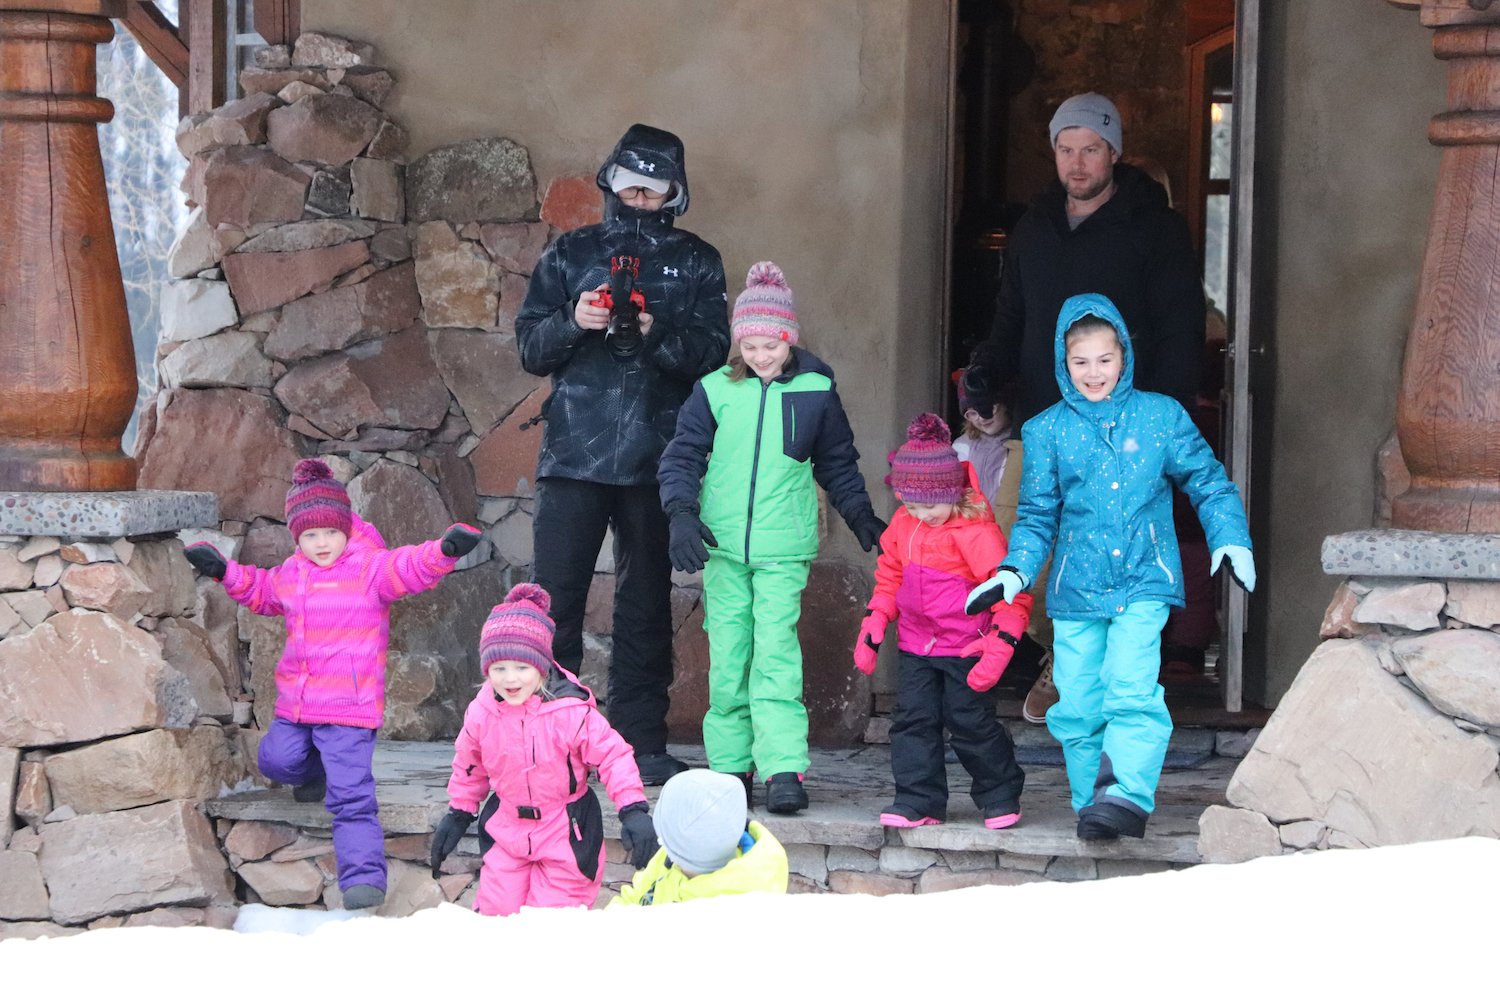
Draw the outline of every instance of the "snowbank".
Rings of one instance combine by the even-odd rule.
[[[1468,839],[1364,851],[1326,851],[1089,883],[984,887],[920,896],[807,896],[726,898],[658,909],[530,911],[505,919],[482,918],[450,904],[401,920],[245,907],[236,932],[198,928],[116,928],[60,939],[0,942],[0,974],[8,995],[84,995],[83,990],[174,993],[255,984],[277,992],[322,989],[358,990],[361,997],[442,995],[487,984],[502,995],[771,997],[831,987],[840,996],[982,995],[991,997],[1105,995],[1112,997],[1427,996],[1493,982],[1493,911],[1500,898],[1500,840]]]

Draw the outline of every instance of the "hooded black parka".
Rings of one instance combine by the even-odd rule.
[[[674,433],[678,411],[697,379],[725,364],[729,338],[724,269],[719,251],[698,236],[674,226],[674,219],[688,208],[688,190],[682,141],[670,132],[637,123],[629,128],[601,168],[596,179],[604,197],[604,222],[561,234],[545,252],[534,270],[515,324],[522,366],[528,373],[552,378],[552,393],[543,410],[546,426],[536,477],[553,476],[614,485],[654,484],[662,451]],[[609,350],[604,332],[579,328],[573,310],[580,296],[608,282],[612,257],[639,257],[638,284],[654,322],[639,354],[622,360]],[[624,205],[610,189],[606,175],[614,164],[637,173],[672,180],[676,187],[661,210],[649,211]]]

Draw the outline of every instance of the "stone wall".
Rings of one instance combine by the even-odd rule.
[[[179,540],[164,530],[112,535],[88,524],[99,496],[7,494],[0,517],[6,526],[74,523],[68,534],[0,535],[0,938],[127,924],[229,924],[234,919],[233,879],[200,803],[251,778],[256,744],[238,652],[234,617],[215,607],[210,587],[196,584]],[[179,507],[191,524],[215,517],[212,497],[198,493]],[[27,498],[50,510],[28,510]]]
[[[224,521],[207,538],[244,563],[271,567],[294,551],[282,504],[296,458],[320,454],[347,484],[355,508],[394,547],[437,536],[454,520],[476,524],[487,533],[479,548],[436,589],[393,607],[385,737],[427,740],[452,736],[479,677],[475,637],[488,610],[530,565],[532,472],[541,429],[523,427],[547,394],[541,382],[520,370],[512,325],[531,268],[554,231],[540,218],[528,151],[505,138],[475,139],[405,162],[406,130],[381,109],[396,83],[367,45],[308,32],[290,46],[263,47],[239,78],[245,97],[182,121],[177,144],[190,161],[184,186],[193,214],[173,249],[163,339],[157,356],[163,390],[143,416],[139,448],[142,487],[209,489],[219,496]],[[281,622],[238,612],[256,723],[267,725],[274,707],[273,670],[283,643]]]
[[[1303,850],[1382,846],[1473,835],[1500,837],[1500,566],[1500,536],[1373,530],[1330,537],[1323,547],[1324,570],[1343,577],[1325,614],[1317,647],[1230,782],[1226,795],[1230,806],[1212,806],[1201,818],[1200,852],[1206,861],[1232,861]]]

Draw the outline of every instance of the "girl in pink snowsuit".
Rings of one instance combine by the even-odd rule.
[[[206,542],[188,546],[184,555],[203,573],[223,582],[227,595],[258,615],[285,616],[287,643],[276,669],[275,719],[259,744],[258,764],[265,777],[292,786],[298,801],[322,801],[333,815],[332,830],[341,893],[347,909],[377,906],[384,900],[387,877],[383,839],[371,766],[376,732],[383,722],[390,603],[406,595],[433,588],[478,541],[479,531],[464,525],[452,525],[441,539],[386,551],[377,531],[354,517],[347,492],[321,459],[299,460],[286,501],[287,522],[299,550],[277,567],[264,569],[227,560]]]
[[[553,660],[549,595],[539,585],[523,582],[493,609],[482,631],[480,650],[486,681],[467,710],[456,745],[452,776],[448,786],[451,807],[434,836],[431,859],[434,876],[473,822],[482,799],[492,790],[496,796],[482,826],[494,843],[485,852],[475,909],[485,915],[509,915],[523,907],[589,906],[596,900],[603,877],[604,841],[600,805],[587,780],[596,769],[620,814],[621,840],[637,868],[643,867],[658,849],[633,750],[598,712],[591,692]]]

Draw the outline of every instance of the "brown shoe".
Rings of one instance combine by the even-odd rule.
[[[1022,717],[1026,722],[1034,724],[1044,724],[1047,710],[1058,702],[1060,697],[1052,679],[1053,665],[1053,653],[1049,650],[1042,655],[1043,670],[1025,698],[1022,708]]]

